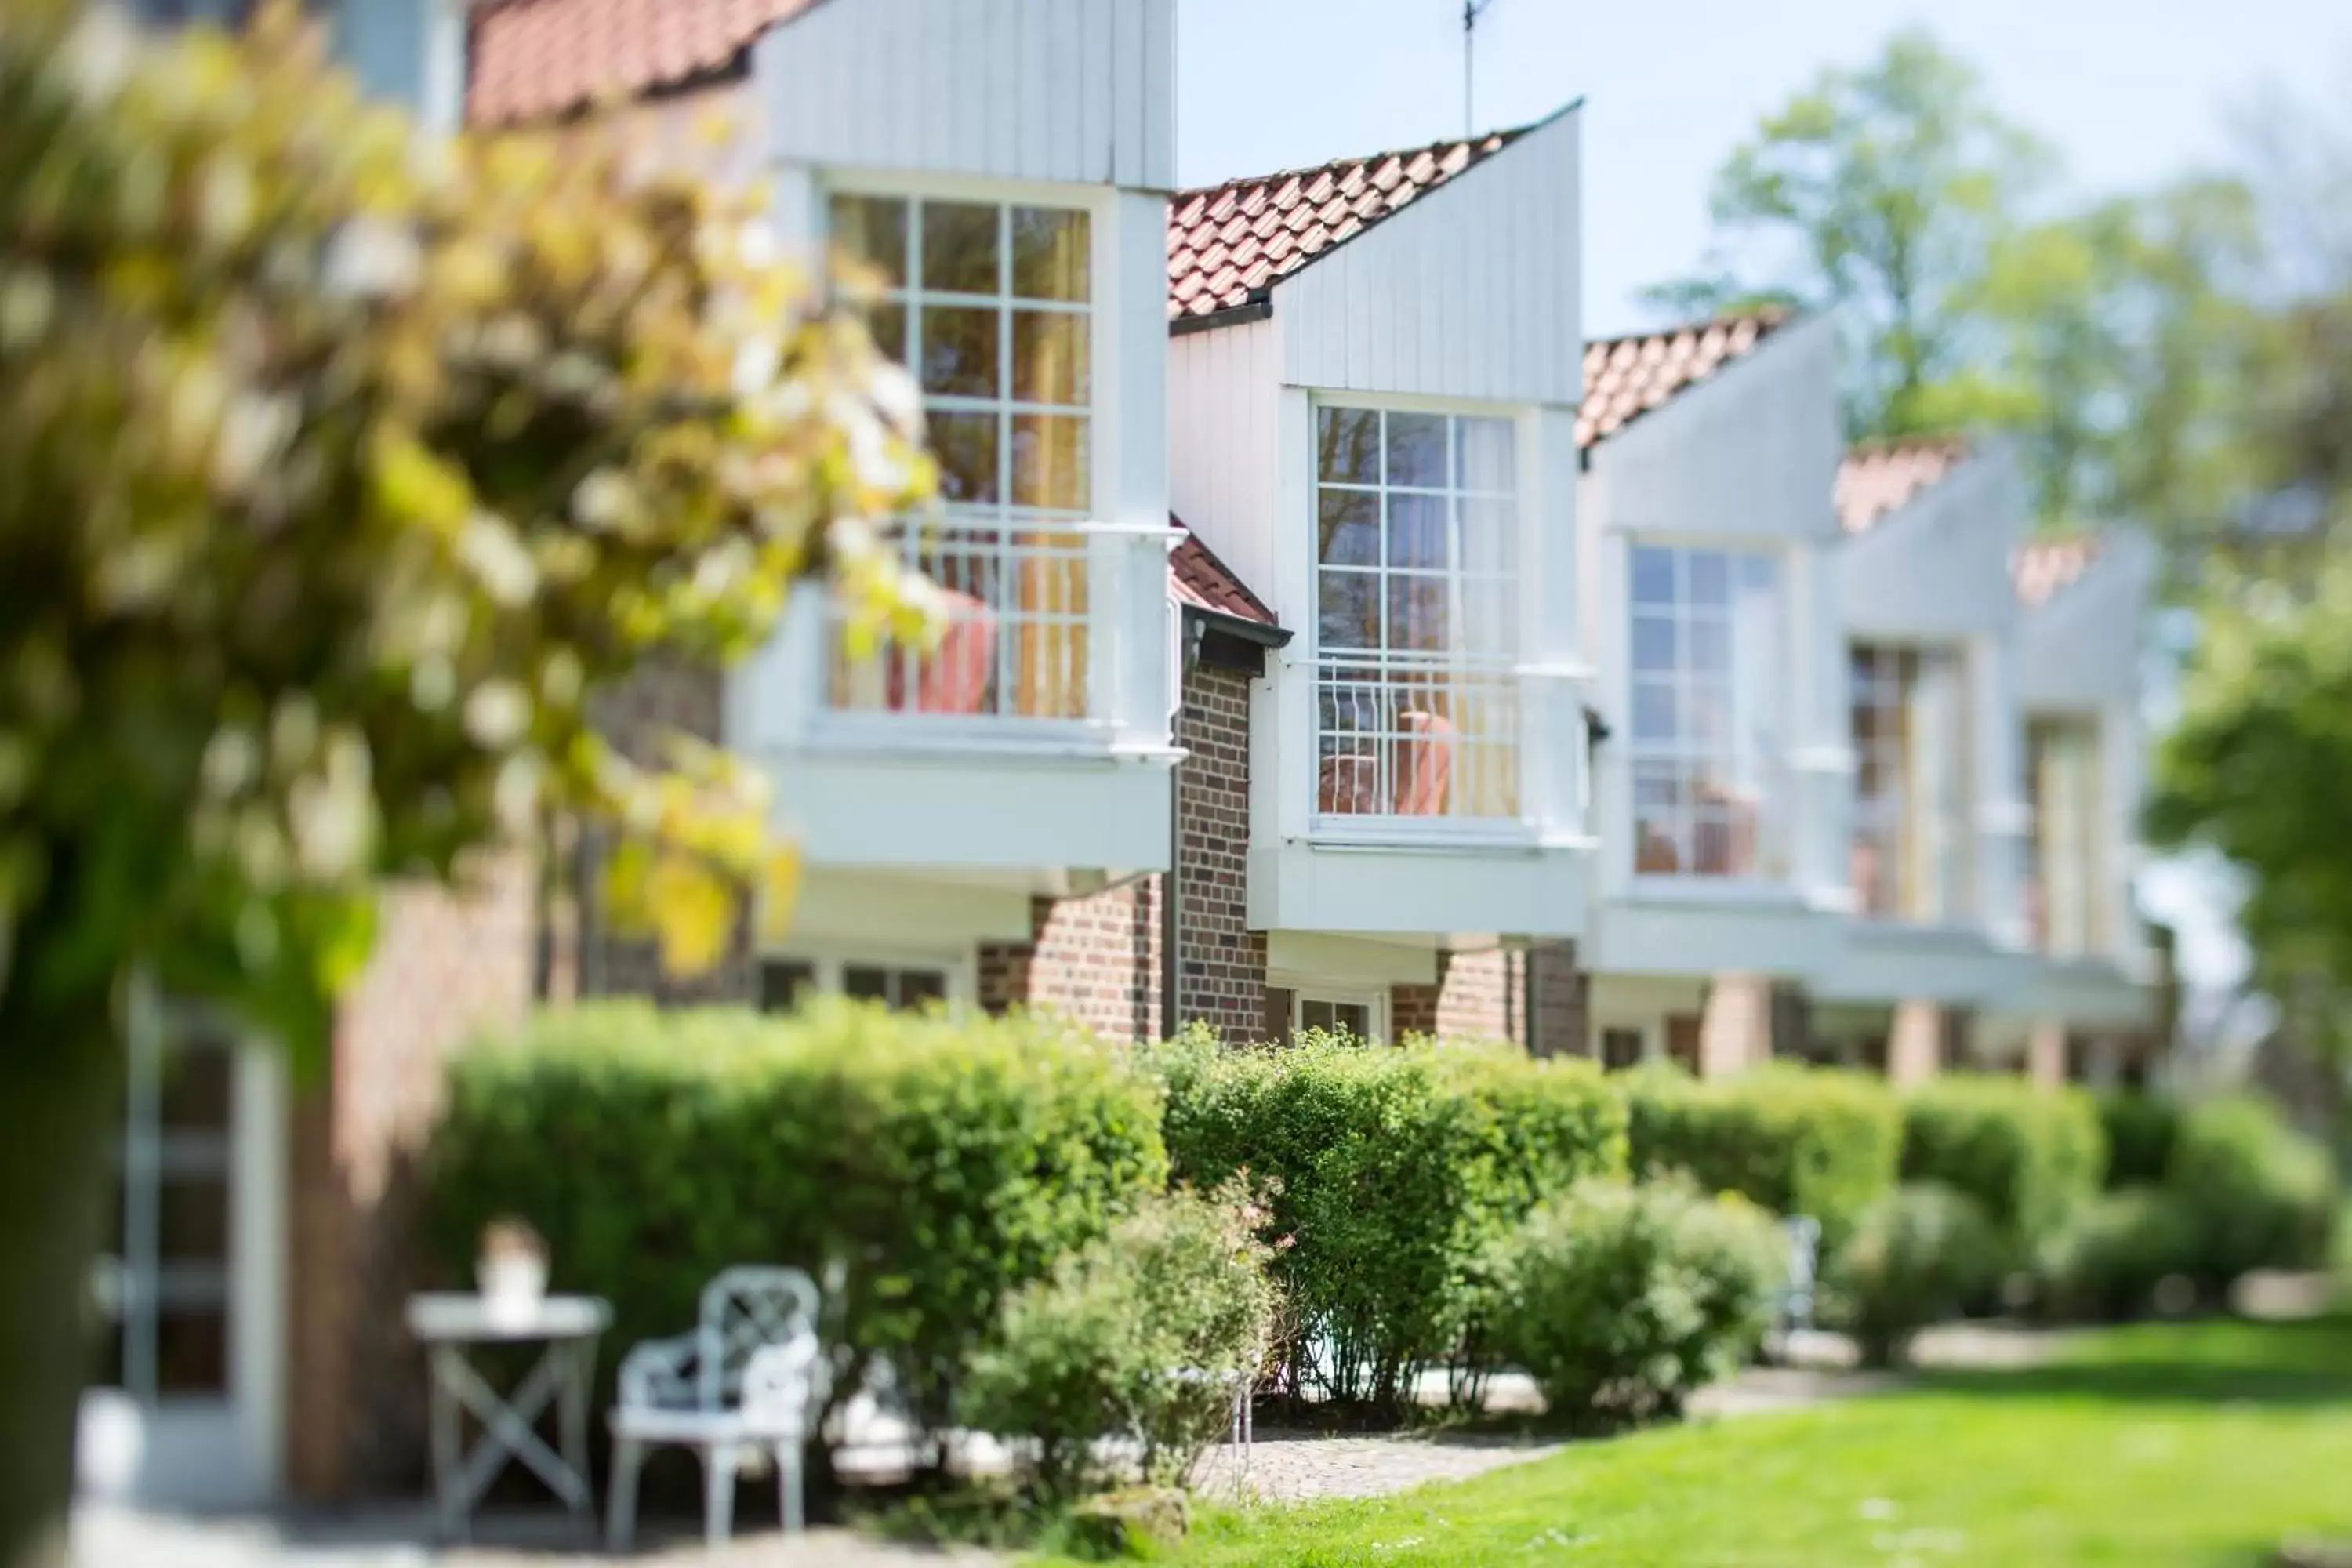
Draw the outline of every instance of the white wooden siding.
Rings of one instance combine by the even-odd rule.
[[[1277,601],[1275,558],[1279,342],[1274,323],[1263,321],[1213,331],[1184,333],[1169,339],[1170,491],[1174,512],[1256,593],[1282,613]],[[1284,624],[1299,624],[1294,614]]]
[[[1959,466],[1944,479],[1845,544],[1838,554],[1849,632],[1855,637],[1915,642],[1950,639],[1979,634],[2005,635],[2018,612],[2011,566],[2013,553],[2026,533],[2029,500],[2014,456],[2007,447],[1996,447]]]
[[[912,170],[1165,191],[1173,186],[1174,0],[858,0],[816,7],[770,31],[754,47],[753,76],[767,118],[771,156],[786,161],[873,169]]]
[[[1286,382],[1326,390],[1421,395],[1518,404],[1574,405],[1581,396],[1579,113],[1572,108],[1276,286],[1274,321],[1282,332]]]

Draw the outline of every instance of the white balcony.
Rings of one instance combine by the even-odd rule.
[[[908,566],[941,588],[948,607],[943,633],[929,646],[886,645],[863,658],[852,655],[839,606],[816,586],[801,589],[780,636],[735,676],[729,693],[729,741],[775,774],[781,822],[817,866],[936,870],[1053,894],[1168,865],[1171,636],[1165,529],[1061,521],[949,521],[906,524],[893,533]]]

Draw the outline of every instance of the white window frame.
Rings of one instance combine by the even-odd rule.
[[[833,997],[844,994],[844,972],[851,966],[870,966],[897,970],[929,970],[945,976],[945,1000],[950,1016],[962,1018],[977,1005],[976,954],[972,949],[948,950],[803,940],[797,938],[761,949],[759,961],[803,963],[813,969],[817,993]]]
[[[1798,554],[1789,542],[1780,538],[1642,531],[1627,532],[1619,539],[1623,595],[1616,629],[1624,653],[1621,679],[1624,720],[1620,763],[1625,781],[1625,861],[1633,888],[1644,896],[1780,900],[1797,884],[1795,816],[1800,805],[1791,764],[1798,722],[1794,624],[1791,605]],[[1638,694],[1643,683],[1636,650],[1636,620],[1655,610],[1639,604],[1635,595],[1637,556],[1642,550],[1662,550],[1684,556],[1699,552],[1762,560],[1772,567],[1777,616],[1776,668],[1773,672],[1778,758],[1767,763],[1765,799],[1758,819],[1758,860],[1767,868],[1777,858],[1779,868],[1720,874],[1688,871],[1645,871],[1640,868],[1641,777],[1644,765],[1689,765],[1706,757],[1687,738],[1687,707],[1676,687],[1676,734],[1671,741],[1643,740],[1639,731]],[[1686,636],[1687,608],[1678,591],[1674,617],[1678,640]]]
[[[1522,841],[1528,818],[1526,652],[1531,633],[1528,564],[1534,558],[1531,520],[1538,473],[1539,425],[1523,406],[1418,395],[1358,394],[1326,389],[1307,396],[1304,531],[1309,695],[1305,710],[1310,731],[1309,762],[1305,771],[1310,837],[1328,839],[1484,844]],[[1470,653],[1455,637],[1445,655],[1394,660],[1389,650],[1326,649],[1321,639],[1320,502],[1326,488],[1387,494],[1384,432],[1380,484],[1327,486],[1320,470],[1319,433],[1321,415],[1327,409],[1492,420],[1508,426],[1513,442],[1510,495],[1457,489],[1406,491],[1507,501],[1509,563],[1501,577],[1517,584],[1507,595],[1513,634],[1502,652]],[[1368,680],[1395,670],[1434,670],[1464,681],[1490,682],[1502,689],[1509,718],[1506,733],[1482,743],[1508,749],[1515,814],[1506,816],[1322,812],[1323,682],[1333,661],[1361,670]],[[1464,575],[1456,561],[1447,566],[1449,631],[1457,633],[1462,625]],[[1377,568],[1339,568],[1375,575],[1384,615],[1389,571],[1384,562]],[[1459,527],[1449,530],[1449,552],[1459,555]]]
[[[1367,1041],[1393,1045],[1390,1028],[1388,993],[1384,987],[1327,984],[1309,980],[1283,983],[1277,987],[1291,992],[1290,1027],[1294,1035],[1303,1027],[1303,1009],[1307,1003],[1364,1007],[1368,1022]]]
[[[999,208],[1000,291],[990,298],[923,289],[919,240],[910,224],[905,286],[886,296],[908,306],[907,367],[926,410],[988,412],[1003,415],[998,450],[998,501],[980,504],[940,502],[931,534],[945,527],[1053,532],[1056,553],[1087,561],[1086,614],[1064,624],[1084,626],[1087,662],[1085,711],[1076,718],[1001,713],[948,716],[873,711],[818,703],[824,727],[835,739],[898,742],[910,724],[940,735],[1054,743],[1077,731],[1108,731],[1117,707],[1110,689],[1119,668],[1112,651],[1118,573],[1106,569],[1133,530],[1108,522],[1119,460],[1117,410],[1109,396],[1120,374],[1118,213],[1115,193],[1107,188],[862,169],[827,169],[813,185],[811,224],[819,249],[831,244],[833,198],[857,197],[919,204],[992,205]],[[984,398],[920,392],[920,301],[1012,311],[1010,210],[1022,205],[1085,213],[1088,223],[1088,298],[1082,302],[1017,300],[1018,308],[1083,316],[1087,321],[1087,394],[1083,405],[1029,405],[1013,398],[1012,334],[1007,329],[1000,344],[998,397]],[[1068,415],[1083,410],[1086,420],[1087,493],[1077,509],[1016,507],[1012,500],[1014,417],[1020,414]],[[919,522],[906,529],[900,546],[904,558],[919,571],[926,530]],[[1000,545],[1000,574],[1016,558],[1007,542]],[[831,658],[818,661],[824,679],[830,680]]]
[[[1883,841],[1893,854],[1895,909],[1871,910],[1856,888],[1857,913],[1863,920],[1928,927],[1966,928],[1975,909],[1978,875],[1970,827],[1975,791],[1970,653],[1967,644],[1855,637],[1847,643],[1849,743],[1854,748],[1856,764],[1854,802],[1856,841],[1860,840],[1868,805],[1860,793],[1866,749],[1886,748],[1879,759],[1883,767],[1891,762],[1896,781],[1893,830]],[[1873,702],[1879,713],[1901,715],[1908,747],[1883,735],[1866,744],[1855,721],[1860,705],[1855,681],[1857,661],[1862,658],[1910,659],[1909,670],[1873,675],[1882,692],[1891,679],[1893,702]],[[1938,742],[1927,735],[1920,696],[1932,662],[1942,665],[1953,704],[1949,733]],[[1921,874],[1931,876],[1940,909],[1914,908],[1912,896]],[[1948,810],[1939,808],[1936,795],[1947,786],[1958,790]],[[1950,751],[1938,766],[1929,748],[1947,743]]]
[[[2035,710],[2026,716],[2025,748],[2029,770],[2028,791],[2034,818],[2031,847],[2033,879],[2041,903],[2037,946],[2045,955],[2064,959],[2091,958],[2109,951],[2109,914],[2104,883],[2108,851],[2104,834],[2105,728],[2095,710]],[[2076,784],[2083,797],[2074,804],[2074,841],[2065,847],[2072,854],[2053,855],[2053,837],[2064,818],[2042,795],[2042,751],[2036,743],[2035,731],[2074,737],[2084,744],[2083,772]],[[2079,929],[2062,932],[2057,917],[2056,893],[2062,880],[2074,892],[2080,913]]]

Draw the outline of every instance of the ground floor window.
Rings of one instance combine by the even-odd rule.
[[[894,1011],[915,1011],[937,1005],[956,1008],[969,1000],[968,966],[961,961],[816,952],[781,954],[763,959],[760,968],[759,1005],[764,1011],[789,1011],[810,994],[840,994],[857,1001],[877,1002]]]
[[[1646,1053],[1644,1030],[1633,1027],[1610,1027],[1602,1029],[1600,1040],[1601,1066],[1608,1071],[1628,1070],[1640,1066]]]
[[[1333,1034],[1343,1032],[1351,1038],[1362,1041],[1386,1039],[1388,1027],[1383,994],[1378,991],[1307,984],[1297,986],[1270,985],[1266,992],[1265,1031],[1268,1039],[1282,1040],[1307,1029]]]

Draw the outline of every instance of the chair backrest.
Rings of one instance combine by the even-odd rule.
[[[1792,1215],[1783,1221],[1783,1229],[1790,1246],[1789,1261],[1790,1291],[1792,1296],[1809,1296],[1816,1281],[1821,1228],[1818,1221],[1807,1215]]]
[[[1411,737],[1399,746],[1399,793],[1393,807],[1396,815],[1410,816],[1434,816],[1447,814],[1456,728],[1444,716],[1433,712],[1415,710],[1403,713],[1400,721]]]
[[[740,1396],[747,1363],[762,1349],[804,1339],[814,1345],[821,1295],[807,1275],[797,1268],[769,1266],[738,1266],[722,1271],[707,1285],[702,1294],[698,1328],[698,1404],[706,1410],[726,1409]]]

